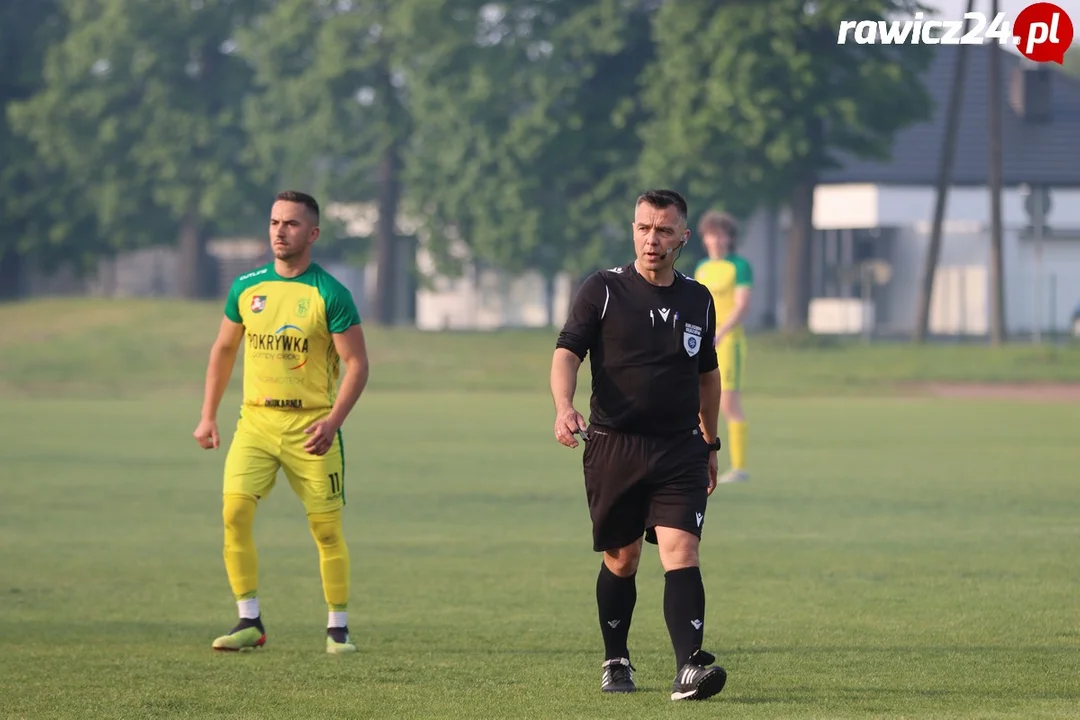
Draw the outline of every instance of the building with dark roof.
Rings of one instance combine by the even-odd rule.
[[[1001,52],[1003,164],[1002,217],[1007,331],[1011,334],[1067,329],[1080,302],[1080,82],[1049,62],[1036,65],[1000,46],[969,46],[950,187],[947,199],[942,248],[931,311],[931,332],[947,335],[983,335],[988,331],[990,214],[989,163],[990,52]],[[840,167],[824,172],[815,193],[811,325],[819,332],[859,332],[864,315],[878,333],[905,334],[913,329],[920,273],[928,245],[936,195],[935,184],[944,147],[949,99],[960,46],[939,46],[924,78],[933,103],[932,118],[897,133],[890,159],[879,161],[840,155]],[[779,313],[782,296],[780,289],[786,233],[784,219],[760,213],[749,221],[744,251],[755,265],[759,282],[750,324],[767,326]],[[861,300],[864,290],[857,267],[870,259],[888,267],[888,281],[872,287],[870,305]],[[1040,234],[1030,211],[1037,196],[1046,198],[1049,205]]]

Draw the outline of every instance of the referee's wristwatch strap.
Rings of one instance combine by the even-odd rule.
[[[719,436],[712,441],[712,442],[708,444],[711,451],[719,451],[722,446],[722,442]]]

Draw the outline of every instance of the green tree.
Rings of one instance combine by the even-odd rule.
[[[33,143],[54,169],[82,188],[100,226],[114,247],[129,247],[176,239],[180,250],[180,284],[183,295],[196,298],[217,290],[206,263],[206,241],[213,230],[230,231],[263,212],[265,188],[251,185],[244,157],[248,142],[241,121],[241,104],[251,80],[251,71],[235,53],[234,35],[260,8],[262,0],[160,0],[151,4],[136,0],[61,0],[68,32],[47,54],[42,91],[11,108],[12,125]]]
[[[1065,55],[1062,70],[1075,78],[1080,78],[1080,41],[1070,46]]]
[[[785,268],[783,325],[790,330],[806,328],[813,191],[821,172],[835,165],[842,152],[865,158],[888,159],[896,130],[929,117],[930,101],[920,76],[928,65],[932,49],[926,46],[836,43],[841,19],[854,18],[872,20],[911,14],[918,6],[904,0],[772,0],[768,2],[719,3],[709,0],[687,0],[663,5],[657,13],[653,34],[658,46],[657,58],[644,75],[645,103],[654,118],[642,128],[647,145],[642,157],[642,173],[686,189],[696,208],[719,204],[742,216],[759,207],[789,206],[793,215]]]
[[[558,271],[578,273],[625,258],[634,168],[641,142],[633,128],[635,105],[627,100],[637,91],[638,74],[652,55],[647,11],[617,0],[536,0],[510,3],[474,3],[426,20],[439,23],[446,31],[440,42],[423,46],[414,61],[409,90],[415,126],[408,176],[409,197],[419,216],[425,219],[433,251],[446,260],[450,238],[464,242],[478,262],[512,272],[538,268],[549,280],[549,321],[552,307],[551,284]]]
[[[423,38],[408,31],[410,14],[420,0],[283,0],[240,37],[240,51],[256,68],[256,91],[247,102],[246,123],[253,137],[260,178],[278,185],[312,189],[324,203],[376,203],[378,214],[373,250],[378,273],[373,319],[382,324],[394,323],[403,313],[395,304],[395,286],[402,273],[400,247],[396,222],[402,194],[402,151],[410,135],[411,119],[404,100],[405,61],[414,48],[423,45]]]
[[[50,166],[37,149],[15,133],[8,120],[8,106],[24,100],[40,90],[43,83],[42,71],[47,48],[63,35],[64,24],[58,0],[43,0],[30,4],[16,0],[0,0],[0,66],[5,69],[0,75],[0,215],[5,221],[5,231],[0,237],[0,298],[18,297],[25,288],[27,272],[31,265],[44,270],[54,269],[63,261],[81,268],[101,249],[101,240],[88,205],[78,187]]]

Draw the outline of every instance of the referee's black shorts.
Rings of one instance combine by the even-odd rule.
[[[647,542],[656,544],[655,527],[669,527],[686,531],[700,537],[708,498],[708,463],[709,447],[697,429],[672,436],[658,437],[622,433],[604,427],[590,426],[583,454],[585,487],[593,528],[594,551],[612,550],[630,545],[645,535]]]

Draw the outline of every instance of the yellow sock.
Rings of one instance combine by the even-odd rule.
[[[236,600],[255,598],[257,588],[258,566],[257,552],[254,543],[253,530],[256,501],[252,496],[230,494],[224,497],[223,506],[224,534],[224,561],[229,581]]]
[[[331,611],[346,611],[349,593],[350,558],[348,547],[343,537],[341,510],[328,513],[309,514],[309,524],[312,535],[316,542],[320,558],[320,568],[325,599]]]
[[[729,452],[731,463],[731,468],[744,471],[745,467],[747,434],[747,425],[746,421],[728,423],[729,443]]]

